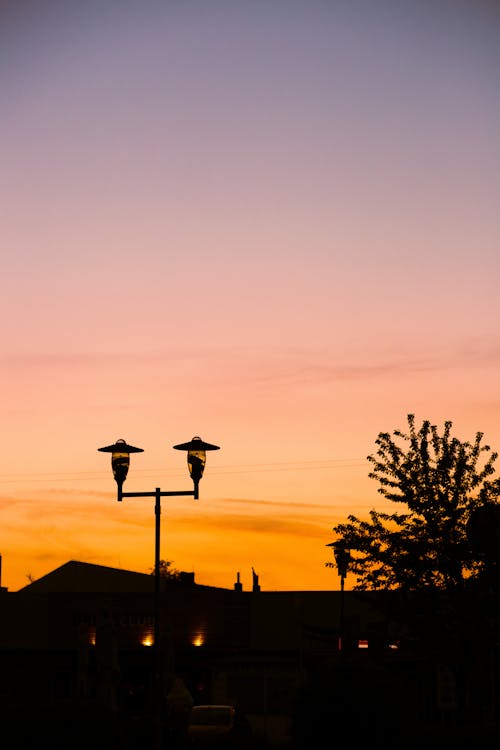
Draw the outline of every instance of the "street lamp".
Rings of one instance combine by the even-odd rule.
[[[328,547],[332,547],[337,568],[341,581],[341,597],[340,604],[339,627],[338,650],[342,652],[342,643],[344,632],[344,584],[348,569],[349,563],[351,559],[350,550],[342,539],[337,541],[327,544]]]
[[[98,449],[99,451],[111,453],[111,461],[113,473],[117,486],[117,499],[120,503],[124,497],[155,497],[155,554],[154,577],[154,646],[156,654],[155,662],[156,736],[156,748],[161,746],[161,694],[162,682],[161,678],[160,627],[160,531],[161,497],[170,496],[193,496],[195,500],[199,499],[199,483],[202,477],[206,460],[206,451],[218,450],[219,446],[205,442],[198,436],[194,436],[191,441],[173,446],[174,449],[186,451],[189,471],[194,486],[194,490],[172,491],[162,491],[157,487],[154,491],[144,492],[123,492],[122,487],[128,473],[131,453],[143,452],[143,449],[129,445],[124,439],[119,439],[113,444]]]

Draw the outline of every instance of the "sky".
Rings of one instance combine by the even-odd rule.
[[[251,588],[253,567],[263,590],[338,590],[337,571],[327,567],[334,524],[386,507],[368,468],[378,433],[405,428],[408,413],[442,427],[450,419],[457,438],[471,441],[480,430],[486,443],[500,450],[500,231],[498,219],[500,176],[500,2],[476,0],[232,0],[3,0],[0,4],[0,221],[2,249],[0,383],[0,548],[3,586],[16,590],[71,560],[151,573],[154,563],[154,498],[129,498],[118,504],[109,455],[97,450],[122,438],[145,452],[133,455],[124,491],[191,490],[185,454],[171,448],[197,435],[221,448],[209,453],[198,499],[173,496],[162,499],[160,556],[177,569],[194,572],[197,583],[232,588],[239,572],[244,590]]]

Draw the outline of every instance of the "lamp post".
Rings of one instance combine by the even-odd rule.
[[[338,649],[341,653],[343,647],[344,625],[344,584],[348,569],[349,563],[351,559],[350,550],[342,539],[337,541],[327,544],[328,547],[332,547],[337,568],[341,581],[341,596],[340,603],[339,626]]]
[[[143,452],[143,449],[129,445],[124,439],[119,439],[113,444],[98,449],[99,451],[111,453],[111,461],[113,473],[117,486],[117,499],[120,503],[126,497],[155,497],[155,542],[154,553],[155,557],[154,572],[154,627],[155,671],[154,678],[155,722],[155,747],[159,749],[161,745],[162,680],[161,667],[160,628],[160,533],[161,497],[172,496],[192,496],[195,500],[199,499],[199,483],[202,477],[205,465],[207,451],[218,450],[219,446],[205,442],[198,436],[194,436],[191,441],[173,446],[175,450],[187,451],[187,461],[190,475],[193,481],[194,490],[164,491],[157,487],[154,491],[140,492],[123,492],[122,487],[128,473],[131,453]]]

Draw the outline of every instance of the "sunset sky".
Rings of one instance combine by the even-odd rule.
[[[478,429],[493,448],[500,449],[500,3],[480,0],[232,0],[3,0],[0,4],[0,219],[2,256],[0,404],[0,548],[3,585],[14,591],[71,559],[149,573],[154,563],[154,499],[117,499],[109,456],[96,450],[121,438],[145,451],[132,457],[125,491],[191,490],[185,455],[171,448],[197,435],[221,448],[208,454],[198,502],[187,496],[162,501],[161,556],[203,584],[232,587],[239,571],[244,589],[251,588],[253,566],[263,590],[326,590],[340,587],[336,571],[325,568],[335,523],[384,506],[366,462],[379,432],[405,428],[408,412],[440,426],[451,419],[456,437],[472,441]]]

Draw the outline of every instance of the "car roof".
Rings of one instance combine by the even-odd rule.
[[[192,706],[193,710],[200,709],[223,709],[225,708],[234,710],[234,706],[226,704],[197,704]]]

